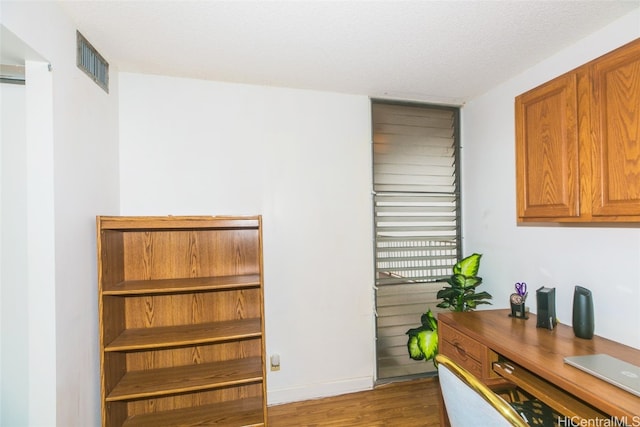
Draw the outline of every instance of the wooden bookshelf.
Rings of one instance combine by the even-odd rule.
[[[266,367],[264,351],[264,329],[261,216],[251,217],[97,217],[102,416],[103,425],[107,427],[193,425],[266,426]]]
[[[154,413],[134,416],[128,419],[123,426],[128,427],[166,427],[178,425],[224,425],[263,426],[263,415],[262,400],[259,398],[249,398],[239,401],[224,402],[214,405],[205,405],[197,407],[181,409],[175,410],[168,414]]]

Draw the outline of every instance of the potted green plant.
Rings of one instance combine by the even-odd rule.
[[[480,264],[481,254],[475,253],[459,261],[453,267],[453,274],[445,281],[449,285],[438,291],[437,298],[443,300],[436,306],[460,312],[474,310],[479,304],[491,304],[488,300],[493,297],[485,291],[477,293],[476,289],[482,282],[482,278],[477,276]],[[435,358],[438,348],[437,320],[430,309],[421,316],[421,326],[410,329],[405,333],[409,336],[407,345],[410,358],[417,360],[431,360]]]
[[[443,301],[436,306],[442,308],[448,308],[453,311],[462,312],[467,311],[471,311],[481,304],[492,304],[487,300],[493,297],[485,291],[481,292],[476,292],[476,288],[482,283],[482,278],[477,276],[480,264],[481,254],[475,253],[461,260],[453,266],[453,274],[445,281],[450,285],[438,291],[437,298]]]

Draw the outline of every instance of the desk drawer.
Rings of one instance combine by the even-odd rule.
[[[443,323],[440,323],[438,329],[440,341],[445,341],[455,348],[458,355],[463,358],[471,357],[477,361],[483,361],[483,355],[486,351],[486,347],[477,341],[461,333],[455,329]],[[450,357],[452,355],[444,353]]]
[[[441,340],[439,343],[439,353],[447,356],[455,362],[478,378],[482,378],[485,377],[482,364],[481,362],[473,358],[467,353],[464,352],[461,347],[455,345],[445,340]]]

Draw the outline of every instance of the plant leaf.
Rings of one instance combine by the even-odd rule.
[[[423,326],[427,329],[435,331],[437,330],[437,321],[434,315],[430,309],[428,311],[421,316],[421,322]]]
[[[462,291],[462,290],[458,288],[458,289],[452,287],[448,287],[442,289],[438,291],[436,297],[439,299],[447,299],[456,298]]]
[[[417,336],[419,332],[420,332],[426,329],[422,326],[419,327],[410,329],[404,334],[406,334],[410,336]]]
[[[451,303],[450,300],[443,300],[443,301],[437,304],[436,306],[440,308],[449,308],[451,307]]]
[[[438,335],[436,331],[423,331],[418,334],[417,339],[417,343],[418,347],[427,360],[434,358],[437,353],[438,345]]]
[[[481,284],[482,282],[482,278],[477,276],[471,276],[469,277],[465,277],[463,282],[461,286],[466,289],[470,288],[474,288]]]
[[[414,335],[409,337],[407,344],[407,346],[410,358],[414,360],[422,360],[426,358],[424,354],[418,345],[418,335]]]
[[[466,278],[467,277],[462,274],[455,274],[450,277],[451,282],[450,283],[455,289],[455,287],[460,288],[464,287],[465,282]]]
[[[475,253],[461,260],[453,266],[453,274],[461,274],[465,276],[476,276],[478,272],[480,264],[480,259],[482,254]]]
[[[443,301],[439,303],[436,306],[440,308],[448,308],[452,305],[447,301]]]
[[[488,299],[492,299],[492,295],[485,291],[481,291],[483,292],[474,293],[469,295],[470,298],[469,299],[477,300]]]

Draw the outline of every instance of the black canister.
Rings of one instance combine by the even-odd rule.
[[[594,315],[593,300],[591,291],[581,286],[575,286],[573,301],[573,328],[575,336],[584,339],[591,339],[594,334]]]

